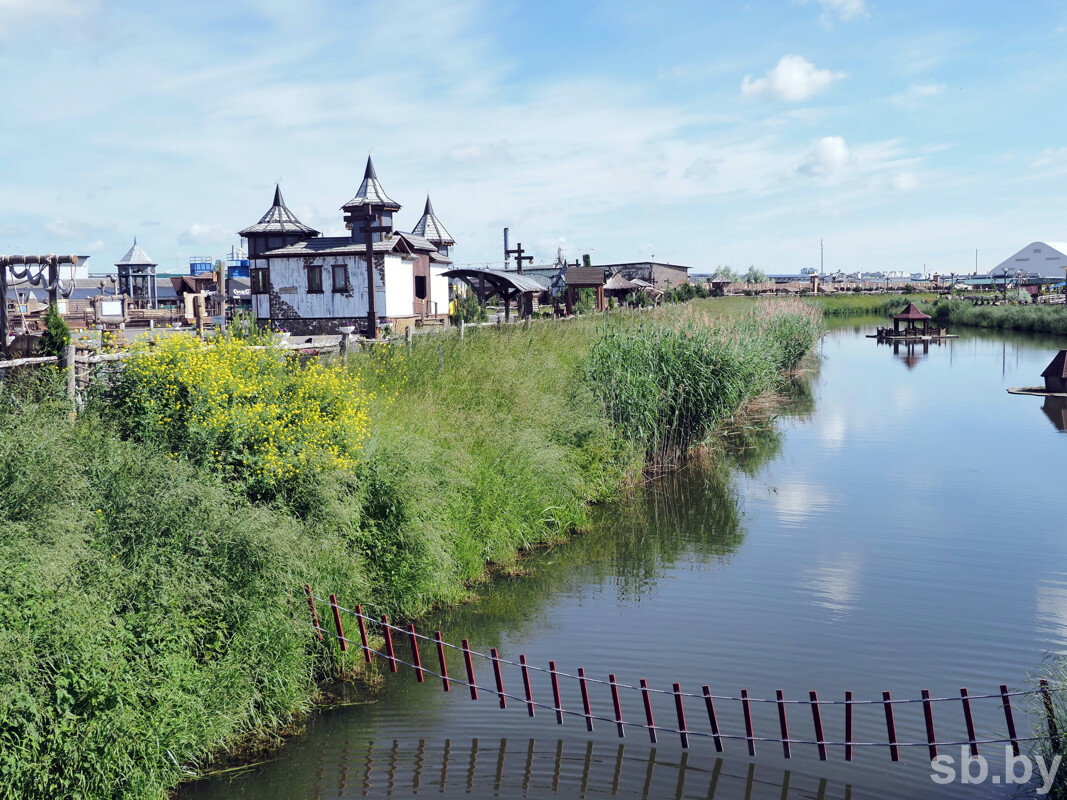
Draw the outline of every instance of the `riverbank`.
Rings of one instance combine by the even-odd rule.
[[[413,348],[377,347],[341,368],[303,370],[281,357],[233,359],[220,347],[207,363],[200,349],[152,355],[154,368],[130,371],[120,384],[123,400],[106,394],[75,421],[50,385],[5,385],[0,403],[0,552],[3,673],[0,710],[2,797],[160,797],[237,742],[281,730],[315,702],[315,687],[348,669],[337,651],[314,644],[300,591],[305,583],[404,617],[465,598],[490,565],[510,563],[523,549],[568,536],[588,525],[589,505],[615,496],[658,455],[649,438],[610,413],[589,357],[599,341],[642,343],[645,360],[625,374],[640,378],[650,364],[674,364],[660,408],[666,421],[716,392],[705,380],[732,372],[732,365],[749,364],[725,402],[705,405],[689,436],[696,445],[722,421],[775,384],[798,350],[809,351],[820,331],[816,315],[797,305],[718,300],[660,311],[485,329],[416,338]],[[701,352],[718,370],[699,372]]]
[[[888,317],[900,312],[911,301],[922,311],[930,315],[937,325],[945,327],[963,326],[996,330],[1010,330],[1067,336],[1067,306],[1026,304],[986,305],[975,306],[970,301],[959,299],[937,298],[932,295],[886,297],[860,296],[829,297],[812,300],[827,317],[843,317],[875,314]]]

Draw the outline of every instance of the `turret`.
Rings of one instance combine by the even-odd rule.
[[[412,231],[413,234],[423,237],[436,246],[439,253],[447,257],[450,256],[450,251],[455,242],[435,214],[429,196],[427,196],[424,213]]]

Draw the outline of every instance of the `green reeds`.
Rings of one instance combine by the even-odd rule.
[[[718,423],[736,414],[746,402],[775,386],[783,372],[795,369],[814,344],[822,330],[818,313],[804,304],[786,301],[761,303],[750,315],[715,326],[696,318],[672,325],[654,321],[631,328],[606,327],[591,349],[588,367],[589,382],[609,417],[623,434],[636,444],[655,462],[668,462],[683,456],[688,449],[704,441]]]

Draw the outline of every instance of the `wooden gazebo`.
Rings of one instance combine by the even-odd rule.
[[[921,322],[921,335],[929,335],[929,324],[932,317],[920,311],[913,302],[909,302],[904,311],[894,316],[894,335],[916,336],[920,335],[919,324]],[[901,332],[900,325],[903,321],[905,328]]]

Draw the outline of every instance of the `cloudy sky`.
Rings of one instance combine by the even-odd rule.
[[[788,273],[819,264],[819,237],[825,238],[826,269],[969,270],[993,266],[1032,240],[1067,240],[1067,103],[1067,5],[1062,2],[891,2],[887,0],[758,0],[751,3],[463,0],[364,2],[360,0],[124,2],[105,0],[0,0],[0,143],[0,252],[73,252],[91,254],[94,272],[118,260],[135,237],[164,269],[187,265],[189,256],[222,254],[268,208],[275,180],[302,221],[330,234],[343,234],[339,209],[357,190],[368,152],[388,193],[404,206],[397,220],[405,230],[415,225],[427,193],[455,239],[457,264],[500,262],[504,226],[540,259],[589,252],[599,264],[651,258],[713,271],[718,264]]]

